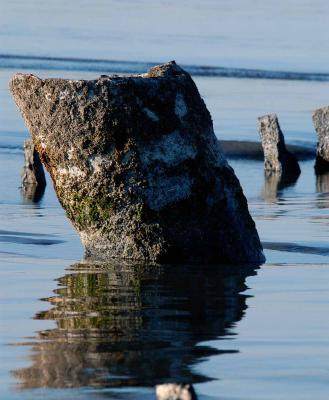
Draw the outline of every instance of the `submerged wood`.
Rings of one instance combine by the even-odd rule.
[[[277,114],[269,114],[258,118],[257,123],[264,154],[264,167],[265,171],[269,171],[286,175],[299,176],[300,172],[300,168],[297,159],[292,153],[287,150],[283,134],[279,124]]]
[[[171,62],[150,69],[147,74],[128,76],[102,76],[94,81],[55,79],[41,79],[31,74],[16,74],[10,84],[15,102],[21,111],[43,163],[51,175],[58,198],[78,232],[85,247],[87,256],[102,258],[112,257],[155,262],[182,261],[227,263],[250,262],[260,263],[264,261],[261,244],[253,221],[249,213],[246,200],[238,180],[226,160],[214,133],[211,117],[191,77],[175,63]]]

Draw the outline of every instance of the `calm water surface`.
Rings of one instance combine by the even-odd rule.
[[[214,76],[196,76],[195,81],[211,112],[217,136],[221,139],[259,140],[254,121],[258,115],[277,111],[288,142],[313,147],[316,141],[310,113],[319,106],[329,104],[329,82],[309,79],[291,80],[285,74],[283,80],[267,79],[267,71],[329,72],[328,3],[322,0],[256,1],[139,1],[58,1],[53,3],[33,0],[29,2],[0,0],[0,244],[0,399],[153,399],[155,383],[181,381],[194,383],[200,399],[241,400],[329,399],[329,324],[327,316],[329,303],[329,175],[314,176],[313,160],[301,161],[302,174],[296,182],[282,183],[275,177],[265,178],[261,162],[241,159],[229,160],[241,182],[265,249],[267,263],[259,268],[248,266],[227,267],[185,266],[171,265],[153,268],[144,265],[110,264],[89,264],[83,261],[83,250],[77,235],[59,206],[50,181],[42,198],[37,203],[23,196],[20,187],[20,171],[23,164],[22,142],[29,135],[8,93],[8,81],[15,72],[23,70],[45,77],[93,78],[114,69],[116,60],[129,61],[128,69],[135,70],[147,63],[172,59],[194,67],[209,65],[228,68],[261,69],[263,79],[243,79]],[[91,59],[87,62],[75,61],[70,58]],[[58,57],[55,63],[48,57]],[[99,59],[113,61],[104,64]]]

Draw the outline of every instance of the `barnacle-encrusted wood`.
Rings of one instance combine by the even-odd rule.
[[[292,153],[287,150],[285,143],[284,136],[280,127],[277,115],[275,114],[269,114],[258,118],[257,123],[264,154],[264,167],[265,171],[270,172],[278,173],[284,176],[298,177],[301,171],[297,159]]]
[[[313,113],[312,118],[314,126],[316,130],[318,139],[317,144],[316,159],[315,166],[315,170],[317,174],[321,174],[329,171],[329,106],[317,109]]]
[[[172,61],[150,69],[147,74],[128,76],[102,76],[94,81],[54,79],[40,79],[34,75],[16,74],[10,84],[15,102],[21,111],[42,160],[52,178],[57,196],[79,234],[89,256],[123,258],[157,262],[180,261],[225,262],[262,262],[264,258],[255,225],[248,211],[247,203],[237,178],[225,160],[214,133],[210,115],[191,77]]]

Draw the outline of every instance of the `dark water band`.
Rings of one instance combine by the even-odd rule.
[[[126,61],[114,60],[79,58],[18,55],[0,54],[0,69],[46,70],[83,71],[87,72],[110,73],[144,73],[151,67],[160,63],[145,62],[137,61]],[[193,76],[242,78],[257,79],[293,80],[304,81],[329,81],[329,73],[307,72],[279,71],[259,69],[239,68],[235,68],[215,66],[191,65],[183,65],[181,66]]]

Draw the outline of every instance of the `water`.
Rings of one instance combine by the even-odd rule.
[[[262,161],[242,159],[229,160],[241,182],[265,249],[267,263],[259,268],[168,266],[152,269],[139,265],[89,265],[83,262],[83,250],[77,235],[62,211],[49,180],[44,196],[36,203],[23,197],[20,187],[20,170],[23,164],[22,142],[28,134],[8,92],[8,80],[17,70],[29,71],[43,77],[93,78],[102,73],[143,71],[152,63],[176,59],[191,71],[212,115],[217,137],[228,140],[259,140],[254,121],[258,115],[277,111],[288,143],[312,147],[317,142],[311,119],[311,111],[329,102],[327,17],[329,5],[324,0],[308,1],[198,1],[85,1],[0,1],[0,222],[0,399],[154,399],[154,384],[170,381],[194,382],[199,398],[229,400],[328,399],[329,345],[328,341],[329,267],[328,261],[329,175],[315,177],[312,160],[301,161],[302,174],[297,181],[287,184],[263,177]]]

